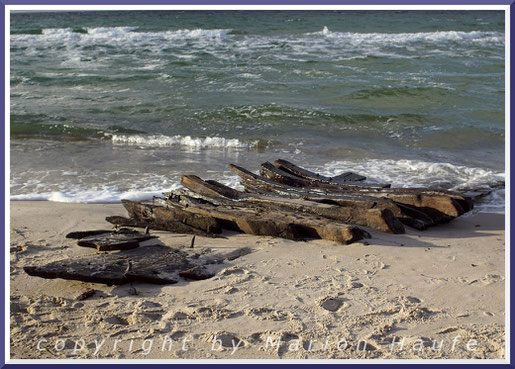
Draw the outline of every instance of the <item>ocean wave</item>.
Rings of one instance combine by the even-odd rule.
[[[37,121],[44,120],[50,120],[50,117],[43,115],[22,115],[11,115],[10,137],[14,139],[39,139],[73,141],[84,140],[108,140],[117,145],[130,145],[156,147],[164,147],[177,146],[188,147],[198,149],[220,148],[231,149],[240,149],[263,148],[267,147],[268,142],[264,140],[240,140],[236,138],[228,138],[216,136],[196,137],[185,135],[179,135],[169,136],[161,134],[148,134],[142,131],[123,127],[116,125],[111,125],[104,129],[99,129],[87,127],[74,126],[66,124],[51,124],[37,123]],[[53,121],[59,117],[52,117]]]
[[[350,115],[340,115],[328,113],[321,111],[312,110],[273,104],[253,105],[246,105],[225,107],[210,111],[205,111],[196,113],[199,119],[206,120],[233,121],[244,121],[248,123],[248,120],[261,120],[265,119],[270,120],[276,120],[280,121],[291,118],[295,119],[320,118],[332,118],[336,120],[341,117],[346,117]]]
[[[121,144],[145,146],[163,147],[172,146],[182,146],[196,148],[250,148],[256,146],[258,142],[243,142],[235,138],[231,139],[220,137],[196,137],[176,135],[175,136],[157,135],[122,135],[115,134],[110,137],[114,144]]]
[[[326,27],[321,31],[302,34],[277,35],[239,34],[231,29],[183,29],[154,32],[140,32],[137,27],[124,27],[68,28],[56,28],[42,29],[40,33],[10,34],[12,50],[22,50],[26,53],[37,54],[40,47],[55,49],[56,53],[63,54],[59,47],[65,47],[72,57],[77,58],[77,51],[87,58],[94,48],[115,48],[119,51],[149,50],[153,53],[170,53],[174,55],[188,47],[188,58],[195,58],[197,53],[201,55],[206,53],[220,59],[234,59],[235,55],[261,53],[266,49],[270,57],[286,60],[308,61],[306,54],[321,57],[326,54],[345,59],[372,56],[384,58],[410,58],[423,56],[422,51],[427,45],[434,45],[449,49],[451,44],[454,48],[444,52],[457,53],[456,49],[465,49],[471,45],[490,47],[504,46],[506,36],[500,32],[470,31],[449,31],[406,33],[364,33],[331,31]],[[408,55],[391,50],[406,46],[415,48],[417,53]],[[431,54],[436,51],[432,47]]]
[[[247,130],[255,130],[273,127],[286,127],[317,128],[329,126],[338,130],[363,130],[383,132],[385,128],[399,127],[404,129],[408,125],[415,127],[423,127],[435,122],[426,115],[420,114],[393,114],[389,115],[373,114],[342,114],[327,112],[320,110],[313,110],[274,104],[265,104],[261,105],[246,105],[221,108],[209,111],[203,111],[195,113],[200,121],[214,121],[227,130],[243,127]],[[345,99],[357,98],[356,96],[344,97],[334,101],[342,104],[346,103]]]
[[[332,32],[325,26],[321,32],[308,33],[308,35],[316,35],[342,42],[354,44],[391,44],[396,45],[420,43],[465,42],[487,44],[493,44],[504,45],[505,41],[505,37],[504,33],[496,32],[472,31],[468,32],[460,31],[446,31],[428,32],[406,33],[365,33],[343,32]]]
[[[227,36],[233,30],[229,29],[182,29],[170,31],[152,32],[137,32],[138,27],[100,27],[75,29],[71,28],[54,28],[42,29],[40,33],[12,34],[10,38],[12,42],[31,42],[45,44],[51,44],[55,43],[60,44],[72,41],[78,43],[74,46],[88,46],[98,43],[107,44],[134,43],[140,43],[148,41],[209,40],[207,41],[220,40]]]

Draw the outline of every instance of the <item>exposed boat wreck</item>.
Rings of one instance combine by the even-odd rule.
[[[216,271],[208,266],[240,255],[225,255],[208,258],[189,255],[183,251],[162,245],[139,246],[141,242],[153,239],[148,230],[159,230],[208,237],[222,237],[225,229],[254,235],[280,237],[292,240],[323,239],[342,244],[349,244],[371,236],[369,230],[398,234],[406,233],[406,226],[421,230],[449,221],[471,210],[473,206],[472,198],[456,192],[427,188],[392,188],[390,184],[372,182],[362,175],[350,172],[333,177],[324,176],[307,170],[280,158],[273,163],[267,162],[261,165],[259,175],[233,164],[229,166],[240,178],[245,191],[239,191],[212,180],[204,180],[194,175],[182,175],[181,182],[184,188],[154,198],[152,203],[121,200],[128,213],[128,217],[110,216],[105,219],[114,226],[114,230],[100,230],[70,233],[66,237],[76,239],[79,246],[95,248],[101,254],[54,262],[41,266],[25,266],[27,274],[47,278],[61,278],[112,284],[119,284],[137,280],[153,283],[176,283],[179,277],[194,280],[210,278]],[[119,226],[145,228],[144,233]],[[192,238],[191,249],[195,245]]]
[[[335,177],[328,177],[306,170],[281,158],[273,163],[262,163],[259,175],[233,164],[229,166],[241,179],[245,192],[235,190],[213,180],[205,180],[193,175],[183,175],[181,181],[184,189],[165,194],[166,198],[155,198],[152,204],[124,200],[123,203],[129,214],[129,218],[113,217],[106,218],[111,223],[126,226],[148,226],[154,229],[176,231],[195,234],[216,236],[226,229],[250,234],[280,237],[295,240],[318,238],[348,244],[371,236],[364,227],[394,234],[405,233],[405,226],[423,230],[435,225],[447,222],[471,210],[473,206],[471,198],[455,192],[426,188],[391,188],[390,184],[375,183],[358,174],[347,172]]]

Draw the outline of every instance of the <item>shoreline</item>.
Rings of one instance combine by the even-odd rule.
[[[200,359],[261,358],[265,359],[388,358],[504,358],[505,292],[505,230],[504,213],[480,213],[456,219],[449,223],[424,231],[408,229],[405,235],[391,235],[371,230],[372,239],[345,246],[323,240],[298,242],[277,238],[228,233],[226,239],[196,238],[196,248],[223,252],[242,247],[251,247],[252,253],[225,263],[213,278],[201,281],[182,281],[173,285],[154,285],[138,282],[117,286],[27,276],[21,267],[28,264],[39,264],[74,256],[94,254],[92,250],[79,247],[64,236],[71,231],[112,228],[103,218],[113,215],[126,215],[121,204],[86,204],[39,201],[11,201],[10,287],[11,299],[11,358],[69,358]],[[190,245],[191,236],[154,231],[165,245],[175,247]],[[76,297],[89,288],[97,290],[94,297],[78,302]],[[367,348],[360,351],[359,341],[365,341]]]

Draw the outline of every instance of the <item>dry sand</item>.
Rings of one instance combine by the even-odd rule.
[[[477,214],[456,219],[450,223],[422,232],[411,229],[404,235],[393,235],[370,231],[373,239],[346,246],[322,240],[296,242],[277,238],[232,234],[226,239],[196,238],[196,249],[209,248],[216,252],[249,246],[254,252],[222,265],[217,275],[207,280],[162,286],[140,283],[112,286],[57,279],[52,280],[28,276],[23,270],[24,265],[40,264],[73,256],[93,254],[93,250],[79,247],[64,236],[70,231],[109,228],[104,218],[109,215],[126,215],[120,204],[70,204],[46,202],[11,202],[10,278],[11,358],[92,358],[161,359],[263,358],[267,359],[390,358],[504,358],[505,332],[505,214]],[[173,248],[189,245],[191,236],[156,232],[163,243]],[[89,288],[97,290],[95,296],[79,302],[76,297]],[[404,344],[392,346],[392,341]]]

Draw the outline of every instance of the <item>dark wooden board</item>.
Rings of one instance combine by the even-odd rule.
[[[127,251],[89,256],[79,257],[53,262],[39,266],[25,266],[24,270],[28,275],[52,279],[58,278],[113,285],[117,285],[135,281],[139,281],[157,284],[172,284],[178,281],[180,273],[194,268],[196,265],[189,260],[185,253],[169,247],[160,245],[150,245]],[[203,273],[204,277],[209,278],[208,273]],[[197,274],[197,279],[201,278]]]

